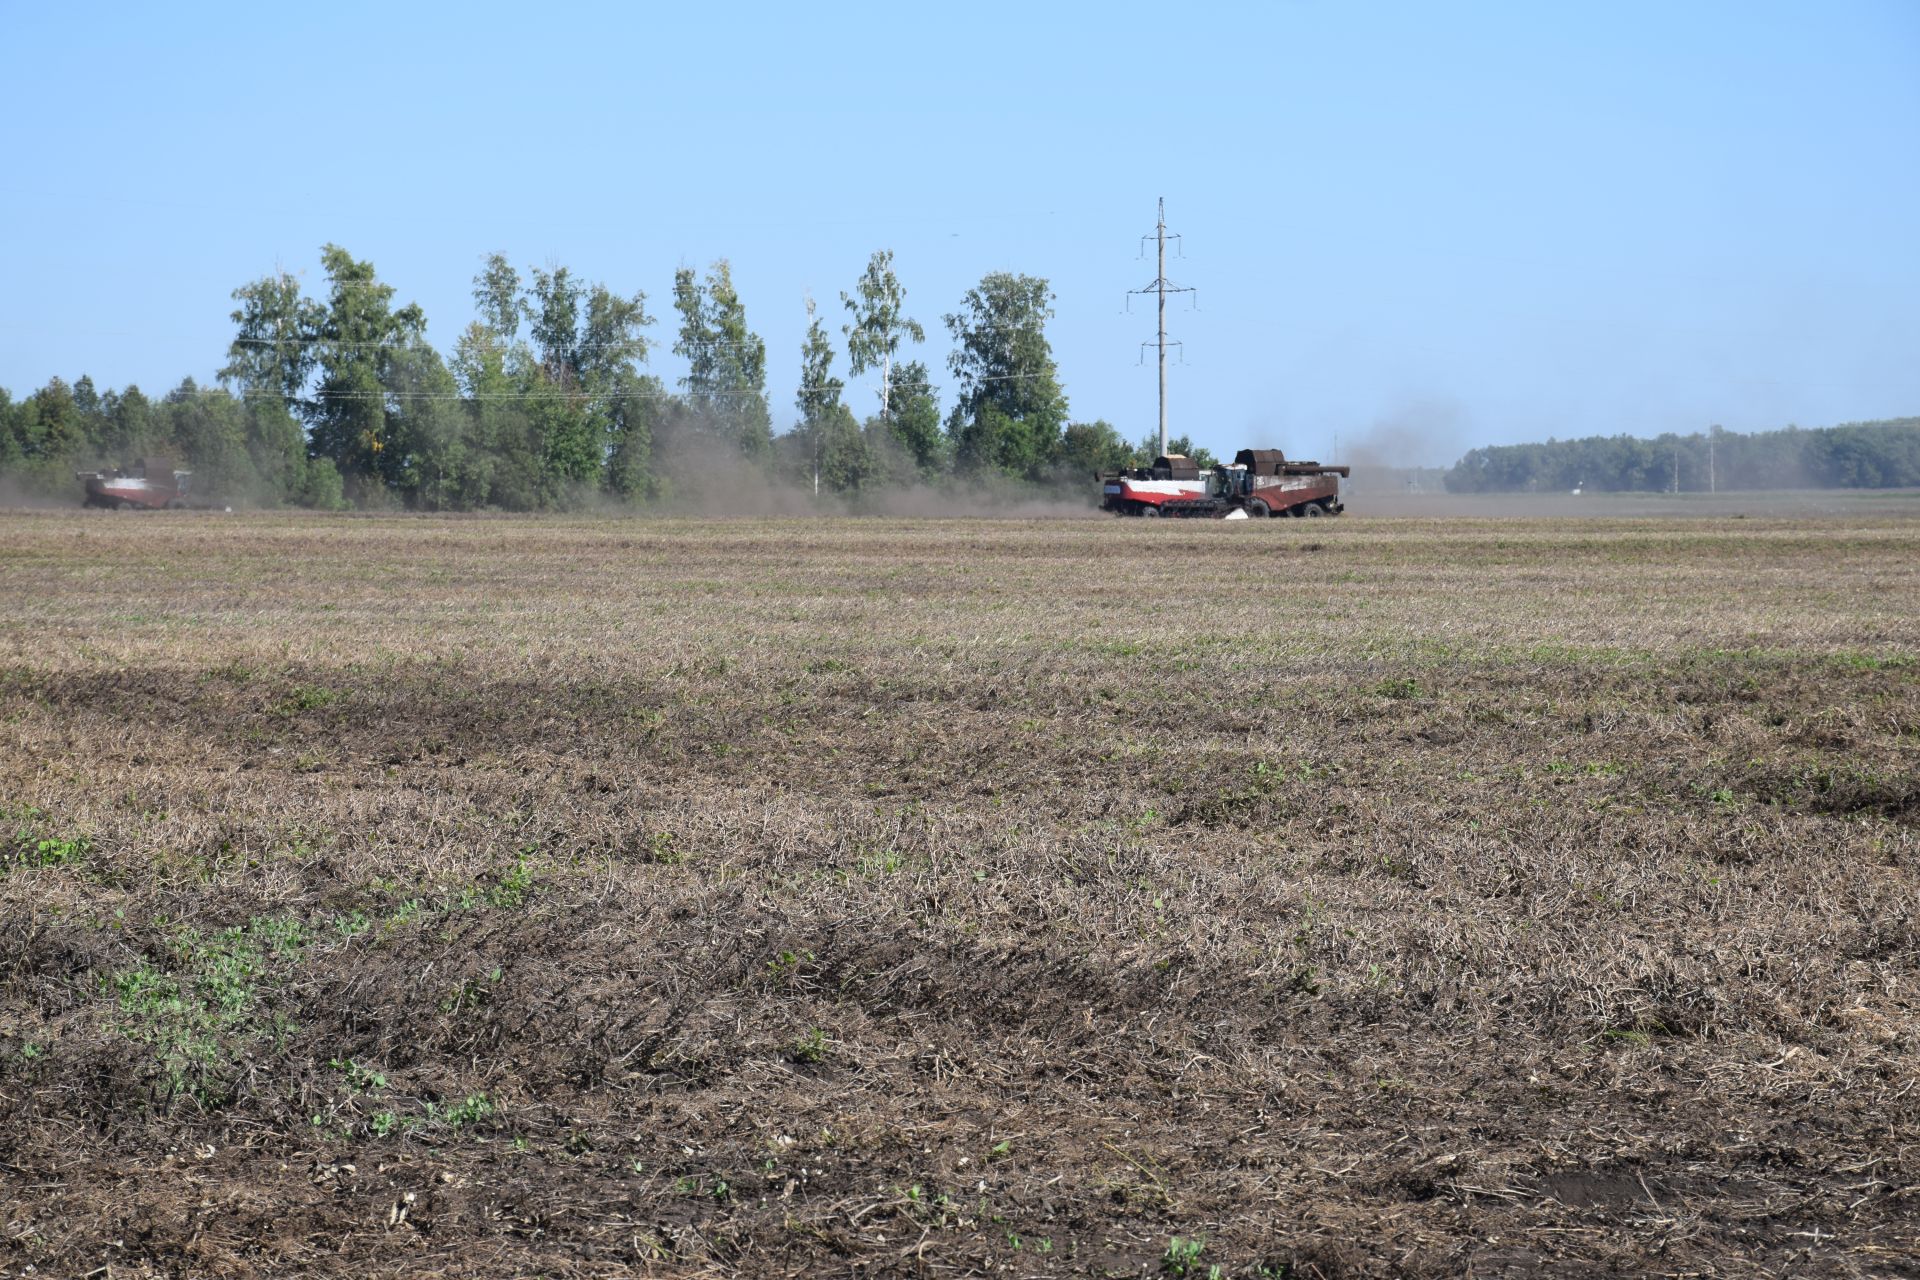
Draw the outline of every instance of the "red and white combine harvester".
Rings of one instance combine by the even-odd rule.
[[[1203,475],[1191,460],[1178,456],[1161,457],[1150,467],[1102,475],[1103,508],[1122,515],[1193,518],[1321,517],[1340,514],[1345,508],[1339,497],[1339,480],[1350,475],[1349,466],[1331,466],[1309,461],[1289,462],[1279,450],[1241,449],[1231,464],[1218,465]]]
[[[175,470],[170,459],[159,457],[142,458],[138,466],[104,471],[75,473],[85,488],[84,506],[111,509],[130,508],[143,509],[179,509],[189,505],[191,472]]]

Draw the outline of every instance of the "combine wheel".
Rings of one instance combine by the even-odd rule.
[[[1162,516],[1162,512],[1158,505],[1147,504],[1143,506],[1140,512],[1140,516],[1148,518],[1157,518]]]
[[[1247,506],[1247,514],[1252,518],[1267,518],[1272,514],[1267,504],[1264,500],[1256,498],[1251,500]]]
[[[1311,518],[1325,516],[1325,511],[1318,503],[1306,503],[1301,510],[1301,515]]]

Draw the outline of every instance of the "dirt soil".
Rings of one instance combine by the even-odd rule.
[[[1920,526],[1911,517],[1250,522],[442,519],[68,512],[0,517],[0,1276],[1365,1276],[1920,1275]]]

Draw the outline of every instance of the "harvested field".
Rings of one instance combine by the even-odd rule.
[[[687,522],[88,514],[0,515],[0,1227],[0,1276],[1163,1275],[1248,1277],[1920,1274],[1920,520],[1641,520]]]

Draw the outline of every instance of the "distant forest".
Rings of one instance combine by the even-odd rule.
[[[14,495],[80,499],[74,473],[161,455],[194,472],[194,492],[257,505],[535,511],[594,505],[724,501],[726,494],[780,486],[841,496],[847,503],[954,476],[974,491],[1018,497],[1065,490],[1085,496],[1091,471],[1136,464],[1157,452],[1157,439],[1130,445],[1107,422],[1073,423],[1045,330],[1054,297],[1045,279],[1003,272],[986,275],[943,320],[953,340],[951,404],[944,406],[926,365],[910,355],[926,333],[908,314],[889,250],[875,253],[829,326],[807,299],[808,332],[792,359],[794,426],[776,434],[766,345],[752,330],[726,261],[675,272],[673,337],[656,339],[645,293],[620,294],[558,266],[521,272],[495,253],[472,282],[476,314],[445,355],[426,340],[426,316],[417,305],[395,306],[395,289],[338,245],[324,246],[325,296],[308,298],[290,273],[268,276],[235,289],[234,335],[213,387],[187,379],[157,397],[56,378],[18,401],[0,388],[0,486]],[[879,371],[885,395],[864,418],[843,402],[842,358],[849,377]],[[666,340],[688,369],[672,388],[647,369],[652,351]]]
[[[1685,436],[1669,434],[1648,440],[1622,435],[1481,448],[1468,452],[1443,478],[1449,492],[1549,492],[1583,488],[1598,491],[1691,492],[1817,488],[1920,488],[1920,417],[1809,429],[1794,427],[1742,435],[1717,428]]]

